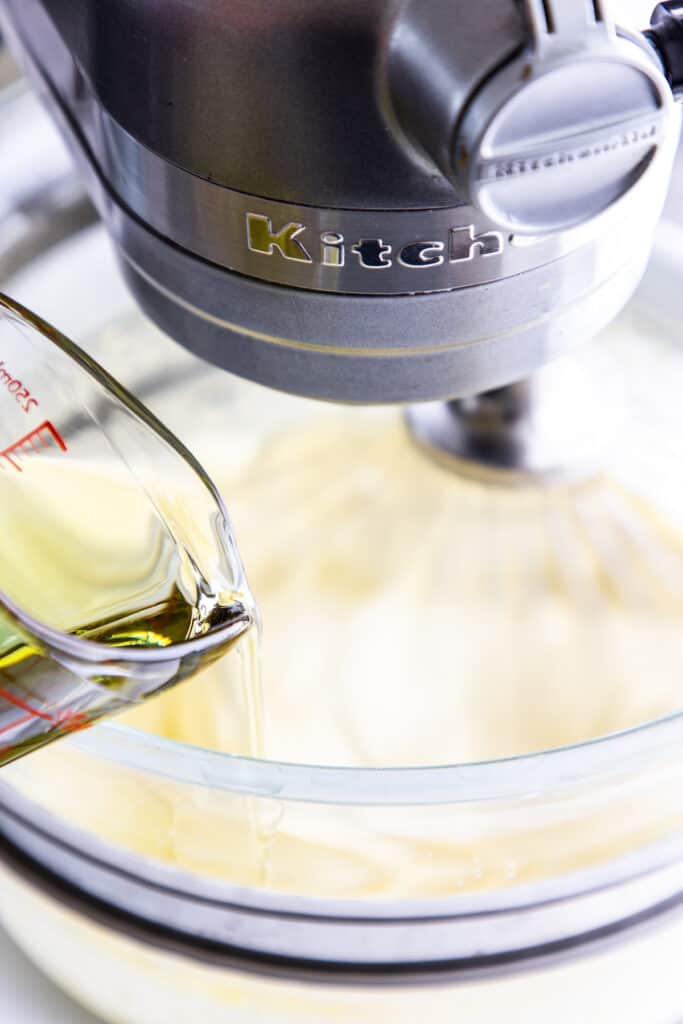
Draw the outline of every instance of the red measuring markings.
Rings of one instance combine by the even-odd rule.
[[[77,732],[91,724],[87,713],[66,709],[60,709],[53,713],[47,712],[34,707],[20,697],[4,688],[0,688],[0,698],[19,710],[26,713],[14,719],[0,728],[0,735],[14,730],[27,723],[36,719],[42,720],[49,726],[58,729],[63,733]],[[0,745],[0,753],[5,752],[11,748],[11,745]]]
[[[0,699],[4,700],[27,713],[25,717],[21,719],[21,723],[33,718],[40,718],[49,722],[53,722],[53,716],[47,713],[33,707],[16,695],[3,688],[0,688]],[[15,720],[10,726],[15,726],[20,723]]]
[[[0,468],[6,469],[10,466],[21,472],[22,468],[19,464],[19,460],[30,455],[40,454],[44,450],[55,446],[62,451],[67,451],[67,446],[58,431],[50,421],[46,421],[37,427],[5,449],[0,451]]]

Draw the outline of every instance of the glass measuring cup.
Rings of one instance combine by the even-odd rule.
[[[213,485],[195,459],[157,419],[72,342],[14,301],[0,294],[0,765],[52,740],[141,701],[187,677],[231,648],[254,622],[255,613],[225,507]]]

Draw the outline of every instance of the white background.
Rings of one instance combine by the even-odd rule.
[[[94,1024],[95,1018],[79,1008],[33,967],[27,959],[0,929],[0,1021],[4,1024]]]

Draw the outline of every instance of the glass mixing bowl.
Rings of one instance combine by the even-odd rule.
[[[672,527],[681,499],[675,478],[677,400],[683,371],[676,321],[683,237],[676,226],[663,224],[649,277],[631,307],[599,344],[637,386],[634,421],[612,462],[620,484],[573,483],[571,516],[593,524],[590,564],[600,567],[589,603],[576,572],[561,592],[583,610],[573,627],[538,619],[538,594],[547,605],[548,515],[556,550],[566,555],[576,543],[547,488],[507,491],[449,477],[407,446],[399,475],[454,488],[449,525],[479,543],[461,593],[473,599],[469,628],[486,608],[490,619],[473,637],[489,655],[474,667],[492,672],[500,703],[458,704],[465,720],[460,732],[445,689],[393,666],[394,694],[381,668],[394,647],[416,658],[404,601],[393,608],[395,632],[376,631],[372,617],[359,645],[368,657],[345,663],[342,639],[358,628],[357,601],[338,607],[328,597],[384,550],[380,531],[335,550],[333,582],[301,563],[323,520],[328,540],[338,532],[338,509],[371,520],[383,493],[363,473],[343,478],[320,508],[315,482],[304,504],[292,502],[269,461],[282,436],[306,437],[325,464],[333,447],[345,466],[386,468],[385,447],[377,465],[368,438],[396,438],[397,410],[336,410],[245,385],[195,360],[138,317],[125,291],[100,228],[91,228],[52,250],[12,280],[7,290],[80,342],[154,410],[214,473],[234,514],[237,534],[265,618],[264,705],[277,721],[294,693],[289,729],[266,737],[265,757],[255,757],[249,694],[225,688],[218,669],[162,700],[135,722],[107,724],[18,762],[3,772],[0,792],[3,868],[2,922],[28,955],[73,996],[108,1021],[131,1024],[173,1020],[288,1022],[439,1019],[553,1021],[672,1022],[683,1014],[683,989],[677,971],[683,922],[676,909],[683,891],[683,719],[679,713],[680,549]],[[301,568],[296,594],[320,594],[312,647],[335,643],[328,673],[313,690],[309,664],[299,690],[268,688],[276,671],[298,686],[286,650],[305,651],[313,627],[296,602],[279,615],[281,591],[268,583],[272,561]],[[422,521],[414,548],[432,552],[435,523],[418,500],[415,508],[398,505],[404,521]],[[533,642],[537,673],[521,682],[508,672]],[[379,476],[388,489],[380,521],[395,499],[396,476]],[[449,645],[421,655],[437,673]],[[394,583],[399,562],[379,558],[383,579]],[[368,487],[368,499],[355,514],[345,498]],[[357,675],[362,681],[339,705],[340,691]],[[531,579],[531,590],[508,589],[512,578]],[[277,656],[267,660],[269,621]],[[458,764],[443,761],[448,748],[462,755]],[[249,498],[261,486],[265,512]],[[511,627],[504,612],[520,606]],[[374,681],[379,695],[363,702]],[[592,665],[591,686],[580,684]]]

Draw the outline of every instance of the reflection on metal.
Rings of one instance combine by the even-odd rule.
[[[95,221],[97,216],[80,183],[74,178],[56,180],[50,188],[31,197],[31,202],[21,209],[16,211],[3,226],[3,236],[0,245],[0,280],[5,280],[51,248]]]
[[[2,91],[16,84],[20,78],[20,73],[8,50],[0,32],[0,104],[2,101]]]
[[[460,474],[499,484],[564,481],[590,476],[598,472],[623,417],[625,404],[616,373],[591,373],[578,359],[566,358],[549,365],[525,380],[475,396],[443,403],[429,403],[410,407],[406,414],[409,430],[422,449],[437,461]]]
[[[13,79],[12,85],[0,92],[0,127],[5,157],[0,166],[0,218],[2,222],[0,241],[0,280],[5,280],[52,247],[96,220],[96,213],[56,130],[33,95],[25,89],[23,80]],[[3,52],[0,48],[0,91],[2,86]]]

